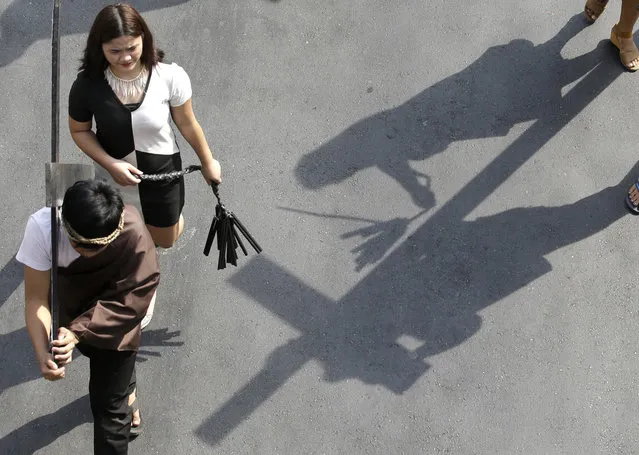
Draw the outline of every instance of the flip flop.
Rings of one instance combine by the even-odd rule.
[[[140,424],[136,425],[131,424],[130,435],[129,439],[132,440],[138,437],[142,432],[142,420],[140,416]],[[139,411],[138,399],[136,390],[136,397],[133,402],[129,406],[132,414]]]
[[[635,205],[632,201],[629,194],[630,187],[627,194],[626,195],[625,199],[626,205],[630,213],[634,215],[639,215],[639,205]],[[639,191],[639,178],[634,185]]]

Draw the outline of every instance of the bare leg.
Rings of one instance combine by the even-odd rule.
[[[622,0],[622,4],[620,18],[618,24],[613,28],[613,32],[616,36],[618,43],[614,43],[619,46],[622,63],[629,69],[633,71],[639,69],[639,50],[634,42],[632,35],[634,26],[639,17],[639,0]]]
[[[157,227],[146,224],[146,226],[152,237],[156,245],[157,245],[163,248],[171,248],[182,234],[184,227],[184,219],[181,214],[179,220],[175,225],[168,227]]]
[[[139,426],[141,422],[140,413],[139,408],[137,411],[133,413],[132,422],[132,426]],[[136,396],[136,392],[135,390],[129,395],[128,404],[131,405],[135,400]]]
[[[628,32],[632,33],[634,26],[637,21],[639,17],[639,1],[635,0],[622,0],[622,5],[620,17],[618,24],[619,31],[624,32]]]

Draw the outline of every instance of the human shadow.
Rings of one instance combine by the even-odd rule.
[[[411,217],[397,217],[386,221],[382,221],[371,219],[346,215],[325,214],[304,210],[287,207],[279,207],[277,208],[299,214],[309,215],[315,217],[353,221],[359,223],[365,223],[368,225],[345,233],[340,236],[343,240],[355,237],[360,237],[364,240],[350,251],[357,255],[355,271],[360,271],[367,265],[378,261],[406,231],[410,223],[414,221],[425,213],[427,210],[422,211]]]
[[[24,327],[5,334],[0,334],[0,372],[0,396],[8,389],[17,385],[37,379],[41,377],[40,370],[32,350],[29,335]]]
[[[409,163],[426,159],[445,150],[452,142],[507,135],[515,124],[543,118],[555,114],[562,103],[562,88],[585,75],[603,60],[605,40],[593,51],[572,59],[564,59],[560,53],[566,43],[585,27],[584,17],[580,14],[571,18],[555,37],[536,46],[528,40],[516,39],[507,44],[491,47],[467,68],[431,86],[399,106],[370,116],[352,125],[337,136],[301,158],[295,169],[295,175],[305,188],[314,189],[341,182],[361,170],[374,166],[395,180],[409,193],[415,204],[425,209],[435,206],[435,198],[427,176],[418,174]]]
[[[37,418],[8,434],[0,439],[0,452],[4,455],[23,455],[32,454],[54,442],[58,438],[68,433],[78,426],[93,421],[90,411],[89,396],[85,395],[52,413]]]
[[[10,64],[24,54],[26,50],[37,41],[42,39],[51,40],[52,1],[48,0],[14,0],[12,4],[7,7],[0,17],[0,41],[2,45],[0,49],[0,67]],[[60,12],[60,36],[88,32],[96,15],[108,3],[101,0],[73,0],[62,2]],[[185,3],[190,0],[132,0],[128,2],[141,13],[148,11],[171,7]]]
[[[145,349],[145,348],[158,347],[179,347],[184,345],[185,342],[174,340],[180,336],[181,331],[170,331],[166,328],[150,330],[148,328],[142,331],[141,345],[136,358],[136,362],[145,362],[152,357],[161,357],[161,352],[154,350]]]
[[[83,423],[92,422],[88,395],[67,405],[54,413],[42,416],[35,419],[0,439],[0,454],[31,454],[47,446],[57,439]],[[31,349],[31,344],[25,328],[21,328],[7,334],[0,335],[0,393],[0,397],[5,390],[28,381],[41,379],[40,371]],[[145,362],[151,357],[161,357],[161,352],[142,348],[183,346],[183,341],[173,341],[180,335],[180,331],[170,331],[166,328],[143,331],[142,336],[141,348],[138,352],[137,361]],[[77,349],[74,353],[74,360],[81,356]]]
[[[532,125],[435,213],[405,241],[389,254],[339,301],[333,301],[300,281],[290,273],[264,257],[254,258],[231,279],[232,284],[302,333],[299,337],[276,349],[268,358],[261,371],[197,428],[196,435],[215,446],[311,359],[322,363],[327,382],[356,378],[368,384],[378,384],[397,394],[405,393],[428,369],[427,358],[459,345],[476,333],[481,327],[480,311],[548,273],[553,268],[544,256],[560,248],[598,233],[626,213],[621,200],[626,188],[639,172],[639,165],[634,167],[621,183],[567,205],[556,207],[523,207],[468,222],[465,217],[514,173],[622,73],[617,61],[602,51],[601,43],[595,51],[573,60],[568,78],[566,67],[554,69],[568,81],[584,76],[564,97],[558,84],[552,109],[535,105],[539,117]],[[378,133],[369,122],[367,132],[343,149],[344,155],[322,148],[312,157],[323,163],[315,163],[305,156],[296,171],[303,182],[321,185],[342,180],[363,166],[363,161],[350,162],[346,154],[369,158],[368,165],[386,166],[381,161],[387,160],[401,167],[406,161],[406,148],[399,153],[399,163],[379,148],[368,154],[366,148],[374,146]],[[378,250],[392,243],[386,240],[369,243],[358,251],[360,258],[381,257]],[[388,223],[363,235],[403,232],[402,225]],[[578,29],[574,17],[560,34],[562,44],[572,35],[566,31]],[[399,179],[416,200],[426,202],[423,195],[412,194],[416,184]],[[431,140],[430,136],[416,133],[407,135],[406,141]],[[523,113],[508,116],[511,127],[515,118],[535,118]],[[418,347],[406,347],[405,338],[418,343]],[[335,141],[344,144],[350,140],[342,134]],[[314,178],[310,169],[314,165],[320,177]],[[522,61],[534,56],[529,53],[520,55]],[[515,110],[527,106],[516,101]],[[354,171],[348,165],[359,165]]]
[[[26,328],[22,327],[6,334],[0,334],[0,369],[3,373],[0,377],[0,396],[8,389],[20,384],[41,378],[40,370],[32,351],[31,344]],[[176,339],[180,336],[181,331],[170,331],[166,328],[142,331],[141,345],[136,360],[140,362],[145,362],[152,358],[161,357],[162,352],[152,348],[181,347],[185,342]],[[76,360],[82,354],[76,349],[73,355]]]
[[[14,255],[4,266],[0,272],[0,309],[9,298],[21,284],[23,280],[23,265],[17,261]]]
[[[264,257],[255,257],[230,280],[232,284],[301,333],[299,337],[278,348],[270,355],[259,373],[255,376],[197,429],[196,434],[211,445],[217,444],[310,360],[319,361],[324,369],[324,380],[331,382],[354,378],[368,384],[380,385],[397,394],[406,392],[429,368],[427,359],[462,344],[481,328],[480,311],[548,273],[553,268],[544,255],[598,233],[627,213],[619,197],[639,171],[637,164],[619,185],[609,187],[573,203],[555,207],[522,207],[470,221],[449,218],[442,224],[426,223],[364,279],[339,301],[333,301],[305,284],[281,267]],[[418,341],[418,346],[408,347],[400,342],[404,338]]]

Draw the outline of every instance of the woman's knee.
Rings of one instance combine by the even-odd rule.
[[[149,225],[147,227],[156,246],[167,249],[171,248],[176,243],[183,231],[184,223],[184,219],[181,214],[179,220],[175,225],[169,227],[161,228]]]
[[[156,235],[151,234],[156,246],[166,249],[173,247],[176,242],[178,238],[177,232],[175,235],[166,234]]]

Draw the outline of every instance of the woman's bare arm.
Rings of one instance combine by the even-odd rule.
[[[72,138],[76,144],[83,152],[109,172],[115,181],[121,185],[135,185],[141,181],[137,176],[143,173],[134,166],[124,161],[115,159],[108,154],[99,143],[95,134],[92,130],[92,122],[78,122],[69,116],[69,128]]]
[[[173,120],[181,134],[194,150],[200,160],[202,167],[202,174],[208,183],[214,182],[221,183],[221,167],[219,163],[213,156],[201,127],[195,116],[192,107],[192,102],[190,98],[187,102],[180,106],[171,107],[171,113]]]

